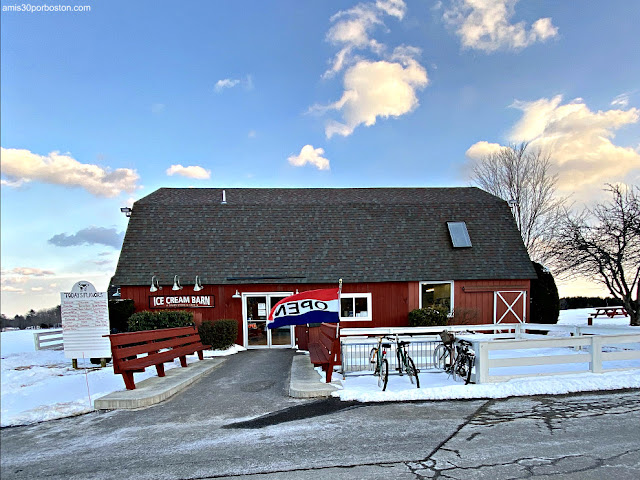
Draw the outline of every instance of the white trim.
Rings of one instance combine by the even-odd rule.
[[[243,346],[248,349],[271,348],[292,348],[295,344],[295,336],[294,325],[290,326],[291,332],[291,345],[272,345],[270,332],[267,329],[267,345],[253,346],[248,346],[248,327],[246,303],[247,297],[262,296],[266,297],[267,304],[269,304],[269,298],[272,296],[289,296],[293,295],[293,292],[243,292],[241,300],[242,302],[242,316],[243,338]]]
[[[427,284],[450,284],[450,310],[448,314],[449,318],[453,316],[455,307],[454,298],[454,280],[435,280],[433,281],[430,280],[426,281],[419,281],[419,308],[423,308],[422,301],[422,285]]]
[[[340,303],[339,307],[340,321],[372,321],[373,316],[372,313],[372,293],[344,293],[344,292],[340,294]],[[367,306],[368,308],[366,317],[343,317],[341,303],[342,299],[349,298],[353,299],[358,298],[363,298],[363,297],[367,299]],[[355,303],[353,308],[355,309]]]

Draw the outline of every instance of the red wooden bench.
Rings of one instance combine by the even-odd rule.
[[[146,367],[155,366],[159,377],[165,377],[164,363],[172,361],[179,357],[182,368],[187,366],[186,355],[197,353],[199,359],[203,360],[203,350],[210,349],[212,346],[203,345],[198,332],[194,325],[190,327],[183,327],[104,335],[110,338],[113,359],[114,373],[123,375],[125,385],[128,390],[135,389],[133,374],[137,372],[144,372]]]
[[[308,345],[311,363],[315,366],[321,366],[326,373],[326,382],[330,384],[334,366],[340,364],[340,345],[337,324],[323,323],[319,326],[318,338],[314,341],[310,341]]]

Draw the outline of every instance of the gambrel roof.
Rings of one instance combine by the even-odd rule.
[[[171,284],[176,273],[186,283],[199,275],[204,284],[269,283],[333,283],[342,277],[346,283],[396,281],[498,279],[532,279],[535,274],[507,203],[501,199],[474,187],[462,188],[399,188],[225,189],[226,203],[222,204],[223,188],[162,188],[141,199],[134,204],[113,283],[117,285],[146,285],[155,274],[162,284]],[[446,222],[465,222],[472,245],[468,248],[454,248]]]

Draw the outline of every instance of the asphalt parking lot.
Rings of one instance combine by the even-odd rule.
[[[605,392],[560,396],[542,396],[489,400],[369,404],[340,402],[336,399],[316,400],[292,399],[287,394],[293,350],[264,350],[239,353],[195,384],[164,403],[141,410],[101,412],[23,427],[4,428],[0,432],[0,476],[4,479],[189,479],[250,477],[255,479],[392,478],[396,479],[437,478],[581,478],[640,479],[640,390]]]

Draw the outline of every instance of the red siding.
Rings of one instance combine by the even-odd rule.
[[[372,293],[372,321],[344,321],[340,324],[344,327],[376,327],[380,326],[399,327],[408,325],[408,312],[419,306],[419,282],[383,282],[377,283],[343,284],[343,293]],[[236,319],[238,323],[238,334],[237,343],[242,345],[242,300],[232,298],[237,289],[240,293],[259,292],[301,291],[325,288],[333,288],[337,284],[283,284],[227,285],[204,285],[203,291],[193,292],[193,286],[185,286],[179,295],[215,295],[215,307],[190,309],[195,315],[195,323],[224,319]],[[527,303],[530,297],[529,280],[516,281],[512,280],[454,281],[454,307],[456,312],[477,312],[473,323],[493,323],[493,291],[506,287],[521,286],[527,293]],[[164,285],[161,291],[151,294],[148,286],[121,286],[121,298],[134,300],[136,311],[149,310],[149,295],[172,295],[171,285]],[[476,291],[484,286],[487,291]],[[529,308],[527,304],[527,317],[529,316]]]
[[[454,282],[454,298],[456,317],[457,323],[466,323],[474,324],[493,323],[494,297],[494,292],[504,290],[522,290],[526,291],[526,315],[528,320],[530,313],[530,307],[529,303],[530,295],[530,280],[468,280]],[[466,317],[468,321],[464,322],[461,317]]]

